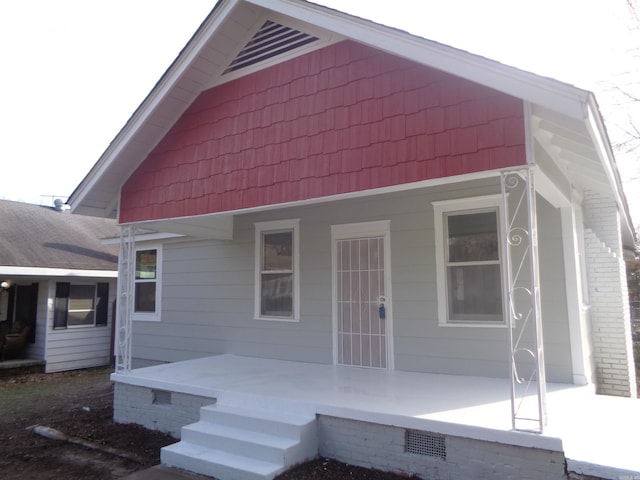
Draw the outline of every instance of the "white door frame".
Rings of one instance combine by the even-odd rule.
[[[384,280],[386,301],[385,306],[386,311],[385,320],[386,327],[385,334],[387,359],[386,364],[386,370],[394,370],[393,333],[393,306],[391,285],[390,220],[334,225],[331,226],[332,278],[332,325],[333,347],[333,364],[338,366],[338,330],[337,291],[337,240],[377,237],[382,237],[384,245]]]

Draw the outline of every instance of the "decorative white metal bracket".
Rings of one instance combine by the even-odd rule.
[[[119,261],[116,313],[116,326],[115,351],[116,355],[115,368],[115,373],[126,374],[131,370],[132,328],[132,318],[133,300],[132,296],[133,288],[133,280],[132,276],[135,275],[135,234],[133,226],[125,226],[121,228],[120,242]]]
[[[546,384],[541,316],[535,189],[532,168],[522,170],[503,172],[501,176],[501,187],[503,204],[505,275],[504,283],[508,289],[505,308],[508,315],[510,346],[511,396],[512,426],[514,430],[542,433],[546,424]]]

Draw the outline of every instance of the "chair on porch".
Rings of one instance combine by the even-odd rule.
[[[0,362],[8,358],[15,358],[20,356],[26,347],[29,335],[33,326],[31,323],[27,323],[20,326],[17,332],[13,333],[5,333],[0,336]]]

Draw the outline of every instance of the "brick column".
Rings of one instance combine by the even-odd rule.
[[[637,397],[635,370],[632,345],[630,313],[620,227],[620,219],[615,202],[594,192],[586,192],[583,205],[585,216],[585,256],[589,290],[589,300],[596,379],[598,393],[611,395]]]

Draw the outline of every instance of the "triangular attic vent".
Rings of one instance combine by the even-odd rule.
[[[272,58],[276,56],[290,51],[318,40],[318,38],[291,28],[276,23],[267,20],[240,52],[223,73],[226,74]]]

